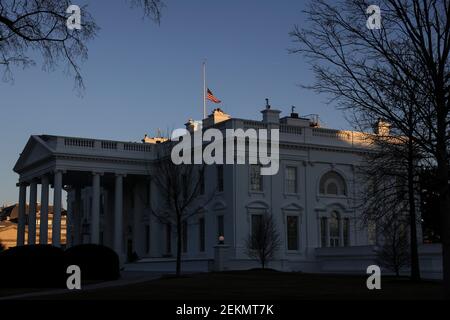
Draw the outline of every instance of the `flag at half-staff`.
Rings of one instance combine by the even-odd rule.
[[[221,103],[221,99],[220,101],[217,97],[216,98],[210,89],[208,87],[207,92],[207,99],[212,102],[215,103]]]

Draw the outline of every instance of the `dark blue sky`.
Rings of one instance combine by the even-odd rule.
[[[138,10],[131,10],[125,0],[87,1],[91,13],[101,28],[97,37],[89,45],[89,60],[81,66],[86,88],[82,99],[73,90],[73,79],[64,75],[63,68],[44,73],[39,66],[25,70],[14,70],[15,81],[13,85],[0,82],[1,137],[0,142],[0,204],[17,202],[18,192],[15,186],[18,177],[11,169],[31,134],[51,134],[131,141],[139,141],[145,133],[153,135],[158,127],[164,130],[182,127],[189,118],[200,119],[202,114],[202,87],[201,64],[205,57],[208,63],[208,85],[223,103],[221,107],[234,117],[260,119],[266,96],[270,99],[272,107],[282,110],[283,114],[288,114],[293,104],[301,115],[318,113],[324,126],[341,129],[348,127],[341,112],[325,104],[326,97],[299,88],[298,84],[312,82],[313,76],[302,56],[287,54],[293,45],[288,34],[295,24],[302,25],[304,18],[302,11],[306,1],[292,0],[275,1],[271,0],[194,0],[167,0],[160,25],[144,19]],[[215,106],[209,103],[209,110]],[[73,4],[83,4],[74,0]]]

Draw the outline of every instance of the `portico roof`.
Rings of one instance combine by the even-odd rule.
[[[46,135],[32,135],[29,139],[17,162],[16,163],[13,170],[20,175],[19,181],[25,181],[42,176],[43,174],[57,170],[66,171],[74,171],[106,173],[140,174],[148,174],[149,168],[149,162],[155,158],[155,145],[141,143],[92,139]]]

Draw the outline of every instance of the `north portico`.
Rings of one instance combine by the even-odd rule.
[[[52,243],[60,247],[60,238],[62,199],[63,190],[67,191],[67,223],[68,245],[83,243],[101,243],[104,234],[102,229],[108,231],[109,245],[123,255],[124,217],[124,193],[146,181],[150,174],[149,163],[153,158],[153,145],[149,144],[75,138],[41,135],[31,136],[14,168],[19,175],[19,215],[17,244],[22,246],[25,242],[26,204],[30,204],[28,215],[28,244],[34,244],[36,236],[36,204],[39,200],[41,204],[41,213],[40,234],[45,236],[40,237],[40,243],[46,244],[47,224],[41,222],[46,220],[48,216],[49,188],[53,188],[53,201],[54,209]],[[111,214],[105,217],[105,194],[115,201],[107,204]],[[88,219],[82,219],[87,208],[82,208],[88,206]],[[86,194],[89,189],[89,201],[82,201]],[[40,185],[41,194],[37,195],[38,185]],[[127,190],[123,192],[125,183]],[[102,223],[109,224],[102,227]]]

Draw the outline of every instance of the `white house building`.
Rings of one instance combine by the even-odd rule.
[[[201,213],[190,218],[185,225],[183,241],[183,270],[240,269],[257,265],[246,256],[245,243],[251,230],[252,220],[265,213],[273,215],[283,242],[270,266],[282,270],[299,270],[311,272],[360,272],[373,262],[373,246],[377,239],[372,229],[368,231],[360,222],[360,213],[355,209],[359,187],[356,171],[369,147],[364,133],[321,128],[316,121],[293,114],[280,118],[280,111],[266,107],[261,121],[233,118],[216,108],[203,123],[203,128],[232,129],[280,129],[280,165],[278,174],[271,176],[260,176],[257,167],[250,165],[220,165],[208,166],[205,173],[205,189],[219,188],[213,200],[209,202]],[[51,185],[54,191],[53,244],[59,245],[59,235],[62,189],[67,190],[67,245],[83,243],[97,243],[111,246],[124,260],[134,251],[141,260],[128,267],[132,269],[160,270],[172,267],[176,250],[175,231],[172,226],[161,224],[151,213],[151,207],[158,203],[156,187],[152,182],[152,162],[163,139],[146,138],[140,143],[45,135],[32,135],[13,169],[19,176],[19,204],[18,245],[24,244],[25,212],[28,193],[30,205],[29,220],[36,216],[37,185],[41,184],[41,219],[48,211],[48,191]],[[35,223],[28,222],[28,242],[33,243]],[[46,223],[40,223],[40,234],[45,234]],[[224,237],[224,244],[218,244],[219,235]],[[40,237],[41,242],[45,244],[45,237]]]

